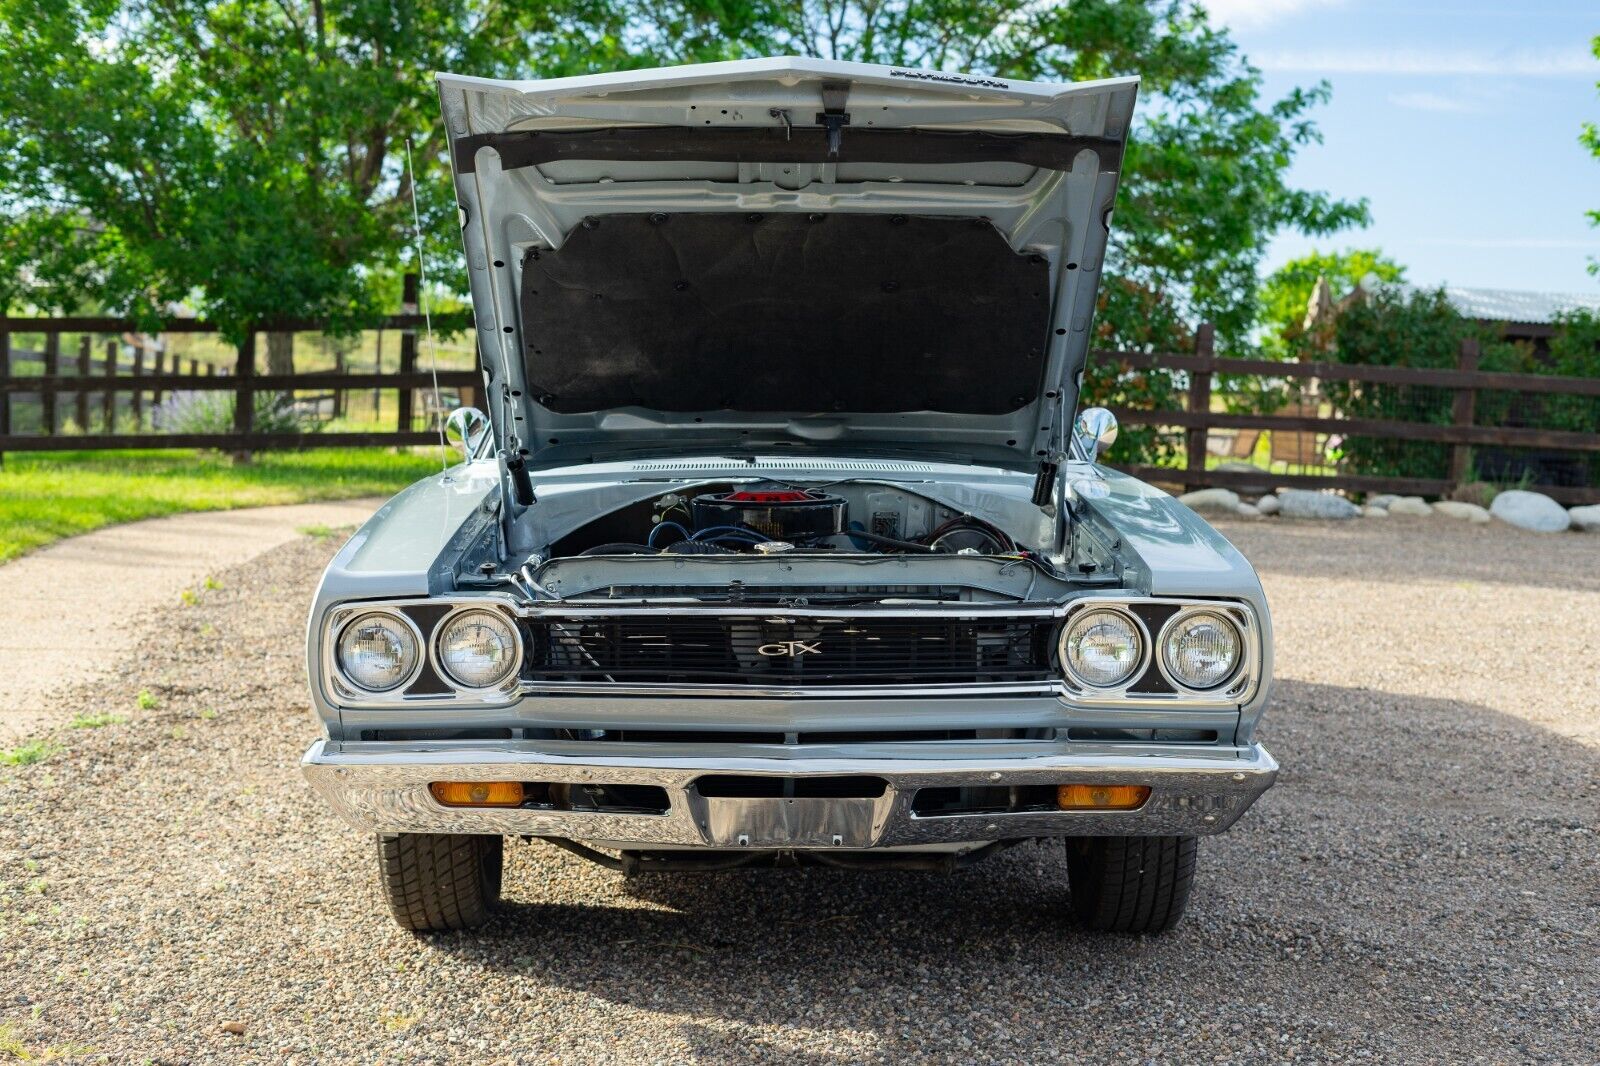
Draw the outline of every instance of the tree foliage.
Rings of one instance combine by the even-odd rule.
[[[403,169],[406,141],[413,139],[431,231],[450,233],[449,195],[440,161],[444,148],[429,71],[445,68],[508,76],[526,71],[528,54],[540,54],[543,73],[563,74],[627,59],[616,42],[593,30],[610,9],[571,4],[420,0],[394,5],[363,0],[0,0],[0,114],[7,115],[0,143],[0,305],[25,301],[50,310],[90,305],[147,317],[178,301],[190,301],[236,339],[250,322],[277,316],[314,316],[355,323],[394,306],[393,266],[404,252],[410,227],[409,185]]]
[[[789,53],[977,72],[1017,79],[1076,80],[1140,73],[1144,96],[1127,160],[1107,273],[1099,340],[1114,346],[1169,347],[1187,342],[1189,322],[1210,318],[1224,339],[1243,337],[1255,313],[1257,264],[1270,237],[1285,229],[1323,235],[1366,220],[1366,205],[1292,187],[1286,175],[1295,152],[1318,138],[1309,113],[1328,96],[1325,84],[1263,102],[1260,76],[1194,0],[740,0],[588,0],[505,4],[476,0],[0,0],[0,115],[0,301],[66,309],[90,302],[107,310],[149,313],[183,299],[236,335],[250,322],[276,315],[326,316],[353,323],[395,303],[394,270],[409,243],[408,188],[401,165],[407,138],[413,140],[424,219],[441,263],[459,259],[431,70],[543,77],[635,66]],[[1091,383],[1096,399],[1115,400],[1127,382],[1112,366]],[[459,273],[435,273],[459,290]]]
[[[1449,369],[1457,367],[1463,342],[1473,338],[1479,343],[1479,370],[1581,377],[1600,377],[1600,319],[1586,311],[1559,315],[1547,350],[1539,351],[1526,341],[1506,341],[1497,330],[1460,316],[1441,290],[1409,290],[1399,286],[1380,288],[1345,307],[1336,318],[1331,354],[1337,361],[1354,364]],[[1326,381],[1321,386],[1324,397],[1346,417],[1450,425],[1453,415],[1454,389],[1425,386]],[[1474,423],[1489,426],[1513,426],[1586,432],[1597,424],[1600,405],[1590,396],[1477,390]],[[1343,442],[1341,457],[1349,472],[1366,475],[1442,478],[1449,474],[1451,445],[1353,436]],[[1550,460],[1549,449],[1530,455],[1498,448],[1479,450],[1474,459],[1478,477],[1511,483],[1522,473]],[[1572,463],[1586,483],[1600,485],[1600,464],[1583,455]]]
[[[1370,275],[1383,282],[1404,281],[1405,268],[1374,248],[1325,253],[1315,251],[1286,263],[1267,277],[1261,286],[1259,297],[1260,344],[1264,353],[1277,358],[1298,358],[1307,340],[1305,323],[1310,301],[1320,278],[1326,278],[1335,299],[1343,297]]]

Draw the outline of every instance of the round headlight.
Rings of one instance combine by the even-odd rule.
[[[1169,627],[1163,643],[1163,661],[1170,675],[1183,685],[1196,689],[1214,688],[1231,678],[1239,664],[1242,644],[1238,628],[1222,615],[1209,612],[1196,612],[1182,617]]]
[[[337,644],[337,663],[345,678],[353,684],[369,692],[384,692],[396,688],[410,677],[419,661],[419,642],[412,628],[400,618],[388,613],[369,613],[358,617],[344,627]]]
[[[1061,639],[1061,657],[1069,672],[1081,682],[1092,687],[1107,688],[1121,684],[1130,678],[1140,665],[1143,655],[1140,631],[1133,619],[1120,611],[1105,609],[1091,609],[1081,613],[1068,625]]]
[[[466,688],[488,688],[502,683],[517,666],[520,652],[518,636],[510,623],[498,612],[487,610],[468,610],[455,615],[446,622],[437,639],[437,654],[440,665],[450,679]]]

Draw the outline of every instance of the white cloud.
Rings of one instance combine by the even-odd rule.
[[[1483,108],[1476,103],[1465,100],[1458,96],[1451,96],[1434,92],[1420,91],[1413,92],[1390,94],[1387,99],[1392,105],[1411,110],[1445,113],[1481,113]]]
[[[1398,49],[1344,49],[1270,50],[1252,55],[1252,62],[1263,70],[1355,74],[1494,76],[1600,76],[1600,64],[1584,46],[1496,50],[1402,48]]]
[[[1593,250],[1600,246],[1600,237],[1588,240],[1555,238],[1417,238],[1414,243],[1431,246],[1482,249],[1517,250]]]
[[[1318,8],[1342,6],[1347,0],[1200,0],[1214,22],[1232,27],[1258,26],[1274,22]]]

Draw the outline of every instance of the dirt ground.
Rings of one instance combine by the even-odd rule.
[[[8,747],[62,721],[53,697],[65,682],[99,682],[137,645],[142,633],[126,622],[179,599],[183,590],[200,586],[206,576],[297,538],[305,528],[357,527],[381,505],[382,499],[355,499],[181,514],[116,525],[63,540],[4,564],[0,571],[0,748]],[[93,603],[96,610],[62,610],[63,605]]]
[[[394,928],[378,896],[371,840],[337,823],[299,776],[296,760],[317,731],[305,708],[301,644],[309,592],[334,543],[304,538],[230,571],[194,602],[131,618],[143,639],[107,681],[66,692],[60,713],[128,719],[55,732],[41,762],[0,768],[0,1053],[102,1061],[779,1062],[1304,1061],[1595,1062],[1600,1026],[1600,537],[1523,535],[1505,527],[1395,518],[1330,525],[1270,521],[1224,527],[1262,571],[1275,614],[1278,681],[1262,739],[1284,766],[1278,785],[1226,836],[1204,840],[1189,915],[1173,934],[1147,939],[1085,934],[1062,917],[1067,872],[1059,848],[1024,846],[957,875],[806,870],[624,879],[543,844],[509,846],[506,909],[482,932],[417,938]]]

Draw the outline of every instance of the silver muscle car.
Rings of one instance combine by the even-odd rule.
[[[781,57],[524,83],[440,76],[488,411],[460,410],[449,421],[466,461],[397,495],[336,554],[318,590],[308,626],[311,699],[324,736],[304,756],[304,773],[350,825],[376,836],[381,881],[396,920],[419,931],[481,924],[499,900],[503,838],[537,838],[629,875],[770,865],[954,871],[1021,843],[1063,848],[1073,914],[1089,928],[1147,933],[1172,926],[1190,894],[1198,837],[1224,831],[1273,783],[1278,766],[1253,738],[1268,695],[1273,648],[1267,605],[1254,570],[1222,536],[1169,496],[1096,463],[1116,433],[1107,411],[1079,409],[1079,391],[1137,79],[1062,85]]]

